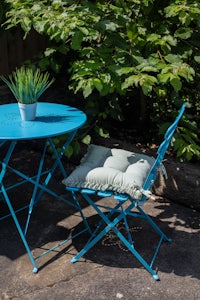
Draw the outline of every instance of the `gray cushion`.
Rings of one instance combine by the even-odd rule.
[[[97,190],[112,190],[120,193],[124,193],[128,194],[139,201],[142,195],[141,189],[144,183],[153,163],[154,163],[155,159],[146,155],[127,151],[120,149],[112,149],[91,144],[88,148],[86,155],[82,158],[81,163],[68,177],[63,180],[63,182],[66,186],[84,188],[89,188]]]

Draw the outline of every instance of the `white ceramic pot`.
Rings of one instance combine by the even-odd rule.
[[[34,103],[28,104],[26,104],[18,103],[19,108],[20,112],[21,118],[23,121],[31,121],[35,119],[36,115],[37,102]]]

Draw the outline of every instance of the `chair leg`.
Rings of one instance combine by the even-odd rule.
[[[74,191],[71,191],[71,194],[75,203],[76,206],[80,214],[86,229],[89,233],[91,236],[92,234],[92,232],[90,227],[82,211],[81,207]]]
[[[122,206],[121,207],[121,212],[123,216],[124,224],[128,237],[129,243],[134,248],[132,236],[130,232],[130,231],[126,215]]]
[[[124,244],[140,262],[152,275],[155,280],[159,280],[159,278],[157,274],[152,268],[143,258],[135,249],[131,243],[123,236],[119,230],[115,227],[119,222],[118,218],[117,218],[112,222],[111,223],[108,219],[108,225],[88,244],[74,257],[72,258],[71,262],[74,263],[76,262],[92,248],[98,241],[102,239],[102,237],[112,229]]]
[[[147,221],[152,227],[163,239],[164,240],[168,242],[169,242],[173,241],[164,234],[164,233],[148,215],[143,211],[141,207],[137,206],[137,208],[140,213]]]
[[[133,245],[132,240],[128,241],[120,231],[118,230],[116,226],[125,216],[125,220],[126,218],[124,212],[115,217],[113,221],[109,220],[107,216],[102,212],[94,202],[90,199],[88,195],[84,194],[84,198],[88,201],[89,205],[90,203],[107,225],[103,230],[88,243],[84,246],[82,250],[75,256],[72,258],[71,262],[74,263],[78,261],[78,259],[84,255],[99,241],[112,229],[118,237],[123,243],[139,261],[146,269],[146,270],[150,272],[155,280],[159,280],[159,278],[156,272],[152,269],[152,265],[150,266],[144,259],[136,250]],[[128,225],[126,222],[126,230]],[[130,233],[128,229],[128,231],[128,237]],[[157,252],[158,252],[158,247],[157,247],[156,251]],[[156,257],[157,253],[154,256]]]

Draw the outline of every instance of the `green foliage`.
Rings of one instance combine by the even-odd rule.
[[[39,98],[44,92],[54,81],[54,79],[49,80],[49,76],[50,76],[48,72],[44,73],[41,73],[40,69],[33,70],[33,69],[23,66],[22,67],[13,72],[9,77],[9,79],[7,79],[3,76],[0,77],[8,86],[19,103],[28,104],[32,103],[37,102]]]
[[[190,161],[194,159],[196,157],[200,157],[200,146],[195,142],[199,141],[197,134],[196,134],[198,126],[197,126],[196,122],[190,120],[185,117],[187,116],[184,115],[177,130],[172,139],[171,146],[172,144],[175,153],[180,160]],[[171,123],[167,122],[163,123],[159,130],[159,133],[163,135],[166,130],[170,125]]]
[[[181,134],[180,132],[180,135],[176,137],[175,135],[174,140],[173,142],[172,140],[172,144],[174,148],[174,150],[177,154],[177,158],[178,157],[187,161],[191,161],[194,157],[200,157],[200,146],[195,143],[195,142],[197,139],[197,138],[196,134],[193,135],[192,136],[190,131],[188,132],[189,131],[185,128],[184,127]]]
[[[79,153],[80,149],[80,143],[77,139],[77,136],[66,149],[64,153],[64,155],[68,158],[69,158],[73,155],[77,155]],[[53,140],[57,150],[59,153],[62,149],[62,147],[65,141],[69,138],[69,134],[64,134],[64,135],[54,138]],[[50,148],[48,149],[52,152]]]
[[[65,74],[70,76],[70,82],[69,89],[78,95],[81,93],[87,101],[86,106],[87,113],[91,122],[98,121],[99,132],[103,133],[102,125],[104,120],[114,119],[123,120],[123,112],[134,104],[135,111],[139,111],[137,122],[141,121],[141,131],[146,130],[146,123],[160,124],[159,118],[163,113],[168,120],[172,111],[177,110],[174,99],[180,99],[187,102],[191,112],[192,120],[197,123],[199,119],[200,103],[199,93],[197,88],[200,75],[200,2],[192,0],[173,0],[169,1],[147,0],[129,0],[125,1],[117,0],[106,1],[100,0],[93,1],[85,0],[80,1],[62,0],[41,0],[34,2],[27,0],[4,0],[10,7],[5,25],[8,29],[19,24],[25,33],[25,38],[32,28],[39,33],[46,36],[51,42],[40,61],[40,66],[43,70],[51,66],[55,72],[59,72],[66,58],[68,62],[68,67]],[[194,132],[186,127],[182,132],[182,142],[178,141],[173,144],[178,156],[182,156],[186,159],[200,158],[198,145],[199,139],[199,130],[197,126]],[[188,136],[191,135],[192,143]]]

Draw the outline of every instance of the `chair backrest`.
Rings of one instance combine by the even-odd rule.
[[[164,136],[164,140],[163,141],[160,145],[157,152],[157,156],[155,161],[150,170],[146,180],[143,186],[143,189],[146,190],[151,190],[154,183],[157,177],[158,172],[160,167],[161,167],[163,159],[168,148],[173,135],[175,130],[176,130],[178,123],[180,120],[184,112],[185,108],[185,104],[183,104],[180,110],[178,115],[175,120],[170,126],[167,130]],[[143,195],[142,200],[141,198],[140,203],[144,202],[147,196]]]

